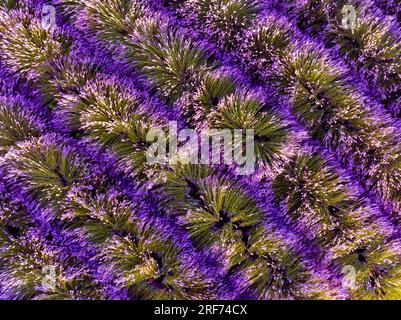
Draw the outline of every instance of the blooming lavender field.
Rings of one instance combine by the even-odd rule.
[[[0,299],[135,300],[184,300],[401,299],[401,1],[258,0],[0,0]],[[166,161],[149,162],[150,132],[171,133],[172,123],[181,131],[200,133],[216,129],[230,134],[240,130],[252,132],[252,172],[238,174],[243,162],[193,161],[171,155],[174,143],[170,135],[166,140]],[[175,148],[183,148],[185,138]]]

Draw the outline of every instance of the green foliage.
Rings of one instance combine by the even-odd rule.
[[[385,240],[385,236],[375,229],[369,228],[362,234],[358,234],[358,241],[354,241],[352,245],[340,245],[334,252],[334,262],[341,266],[351,266],[355,268],[355,282],[354,287],[350,289],[351,297],[355,299],[400,299],[401,272],[400,265],[400,255],[394,248],[399,244],[390,242]]]
[[[399,84],[401,80],[401,41],[395,37],[393,33],[389,31],[388,26],[378,19],[359,15],[359,17],[356,21],[355,29],[351,30],[342,28],[340,21],[332,25],[328,33],[327,37],[339,46],[339,52],[348,63],[356,63],[357,69],[364,73],[368,80],[373,81],[383,88],[388,90],[392,89],[395,84]],[[373,73],[369,75],[365,70],[368,70]]]
[[[287,199],[287,205],[289,213],[295,213],[303,206],[309,207],[315,209],[320,207],[324,210],[328,210],[328,207],[342,201],[347,197],[345,187],[339,182],[337,174],[332,171],[321,157],[317,154],[305,154],[299,154],[287,164],[282,173],[276,179],[273,184],[273,188],[277,199],[282,200]]]
[[[174,245],[174,240],[164,236],[151,223],[147,224],[140,223],[140,219],[136,215],[135,211],[130,202],[121,195],[116,195],[89,192],[83,193],[81,189],[69,195],[68,217],[72,227],[83,228],[91,241],[97,245],[99,251],[98,256],[103,265],[108,267],[114,275],[118,286],[127,288],[132,296],[137,299],[204,299],[213,297],[213,290],[195,265],[185,264],[181,258],[181,250],[179,246]]]
[[[385,201],[393,201],[398,207],[400,202],[399,193],[399,187],[401,163],[399,153],[400,147],[398,135],[388,122],[380,118],[376,120],[364,104],[362,99],[352,89],[345,85],[342,72],[331,66],[322,55],[312,49],[306,49],[281,61],[281,72],[276,74],[275,78],[277,85],[281,92],[288,95],[291,99],[293,110],[310,130],[313,136],[331,148],[341,150],[344,157],[348,156],[353,159],[353,164],[358,173],[368,176],[367,187],[375,189]]]
[[[3,272],[7,278],[7,290],[11,290],[17,299],[31,299],[44,300],[53,299],[57,300],[64,299],[102,299],[100,291],[86,270],[81,269],[79,273],[72,274],[65,269],[69,268],[78,267],[78,261],[73,258],[64,259],[59,257],[59,253],[53,250],[49,249],[41,239],[36,236],[31,236],[12,241],[0,253],[0,261],[4,263],[5,269]],[[46,266],[54,266],[55,284],[55,288],[43,287],[43,280],[46,275],[45,270]]]
[[[48,142],[43,138],[39,138],[19,145],[11,151],[9,151],[5,157],[6,165],[15,178],[19,180],[36,199],[43,205],[52,205],[57,210],[59,210],[66,192],[83,177],[87,170],[86,165],[76,154],[73,150],[69,150],[66,146],[59,142]]]
[[[229,184],[222,179],[214,181],[214,180],[205,179],[197,184],[196,186],[201,206],[189,207],[185,216],[186,226],[189,231],[190,236],[196,244],[202,246],[206,244],[209,245],[215,242],[220,237],[220,233],[227,233],[227,227],[233,234],[238,233],[240,240],[242,236],[240,232],[245,232],[247,228],[256,224],[261,220],[261,214],[254,200],[245,194],[239,189]],[[239,232],[232,232],[237,229]]]
[[[260,10],[259,5],[259,1],[251,0],[195,0],[189,4],[196,13],[198,19],[209,32],[207,36],[211,37],[213,41],[215,41],[226,47],[231,49],[240,43],[242,31],[249,27]]]
[[[38,241],[24,241],[20,239],[18,242],[16,241],[11,242],[1,254],[0,258],[6,267],[9,275],[15,279],[19,279],[19,284],[15,285],[14,294],[20,299],[32,299],[38,294],[36,286],[40,285],[43,278],[42,269],[45,265],[52,265],[54,262],[54,257],[52,257],[51,253],[46,250],[43,244]]]
[[[128,35],[132,33],[135,29],[136,23],[138,19],[146,15],[146,12],[140,1],[134,0],[117,0],[119,1],[111,0],[100,0],[80,1],[85,8],[88,18],[89,28],[95,32],[97,36],[104,40],[113,42],[120,41],[124,41]]]
[[[166,190],[171,197],[169,204],[177,213],[182,215],[183,226],[188,230],[191,240],[199,247],[209,246],[214,247],[224,258],[227,270],[238,264],[243,260],[250,229],[261,221],[262,215],[255,201],[236,186],[228,183],[224,178],[212,179],[213,173],[208,167],[202,167],[191,165],[185,165],[174,169],[167,174]]]
[[[212,176],[216,173],[209,166],[203,165],[183,164],[179,164],[173,167],[167,173],[165,188],[167,193],[169,194],[171,198],[169,202],[171,207],[179,214],[184,215],[186,212],[188,206],[195,207],[201,205],[198,187],[198,183],[204,179]],[[182,203],[187,203],[187,206],[183,206]]]
[[[335,87],[343,83],[343,74],[329,62],[326,56],[323,55],[320,51],[316,50],[310,46],[306,46],[292,55],[283,57],[280,62],[280,68],[277,70],[276,79],[278,87],[283,93],[291,93],[296,85],[310,86],[319,84],[319,87]]]
[[[18,0],[0,0],[0,8],[5,8],[9,10],[11,9],[18,8],[20,4],[20,1]]]
[[[279,299],[303,298],[307,297],[303,290],[304,285],[310,280],[310,275],[307,269],[303,265],[300,258],[297,253],[292,251],[276,238],[267,230],[261,228],[252,229],[249,239],[249,243],[247,247],[248,259],[241,267],[240,275],[245,277],[246,288],[254,290],[256,294],[256,298],[264,300]]]
[[[362,1],[332,1],[308,0],[299,8],[294,8],[299,11],[297,18],[298,24],[301,30],[307,29],[309,34],[321,37],[325,42],[326,46],[337,47],[340,54],[348,65],[352,67],[366,82],[370,86],[381,93],[381,99],[385,106],[394,107],[388,104],[398,100],[399,92],[401,62],[401,42],[397,32],[393,30],[390,22],[380,16],[370,13],[371,9]],[[355,26],[352,30],[343,27],[342,22],[344,17],[341,9],[345,4],[352,5],[356,8],[356,17]],[[295,10],[290,4],[289,11]],[[397,107],[393,111],[399,111]]]
[[[89,272],[73,257],[67,255],[64,247],[63,257],[62,259],[60,252],[53,249],[39,236],[35,235],[32,231],[35,226],[35,220],[21,203],[12,196],[3,192],[0,198],[0,242],[2,246],[0,253],[0,277],[2,281],[2,288],[16,299],[101,299],[100,287],[92,278]],[[49,273],[49,267],[54,268],[54,273],[51,274],[54,288],[48,287],[49,283],[45,278]]]
[[[279,122],[281,122],[273,113],[264,111],[264,105],[258,99],[248,95],[233,94],[223,100],[216,111],[212,112],[209,118],[210,127],[220,129],[253,129],[255,141],[255,153],[256,159],[270,164],[281,155],[280,150],[287,136],[287,129]]]
[[[18,104],[14,103],[10,103],[3,101],[0,106],[0,155],[7,153],[8,148],[21,141],[27,140],[33,137],[38,137],[41,131],[40,129],[33,120],[34,119],[33,115],[29,112],[24,110],[22,106]]]
[[[43,77],[41,78],[40,89],[45,103],[53,106],[57,106],[61,108],[65,108],[74,103],[76,103],[77,98],[81,91],[86,85],[86,84],[95,79],[99,71],[99,67],[91,63],[73,60],[67,56],[63,56],[48,63],[43,67]]]
[[[344,239],[348,234],[361,226],[361,217],[366,213],[359,211],[367,208],[360,208],[360,204],[352,197],[347,192],[346,186],[331,166],[330,166],[316,153],[309,154],[303,153],[296,156],[285,166],[283,171],[274,181],[272,187],[277,200],[285,203],[292,222],[298,225],[300,229],[306,228],[320,244],[330,246]]]
[[[355,152],[355,159],[365,168],[369,169],[364,172],[370,179],[369,188],[376,188],[380,193],[384,200],[394,201],[399,208],[400,204],[401,159],[399,137],[398,133],[386,123],[373,124],[369,128],[371,131],[369,135],[364,136],[359,145],[359,152]]]
[[[339,146],[352,143],[356,140],[361,139],[361,135],[368,131],[371,125],[367,118],[369,114],[357,97],[350,89],[344,86],[343,79],[343,74],[333,66],[318,52],[310,48],[306,48],[298,53],[281,61],[281,67],[274,77],[276,81],[277,86],[282,93],[289,95],[292,99],[292,107],[294,111],[300,118],[310,129],[313,137],[324,141],[328,144],[334,146]]]
[[[253,31],[253,29],[247,33],[242,49],[246,58],[243,62],[246,66],[251,77],[262,74],[268,70],[271,66],[279,57],[283,57],[289,47],[291,40],[292,32],[283,24],[276,21],[268,21],[261,22]]]
[[[231,77],[223,76],[219,76],[207,75],[202,81],[198,98],[202,109],[205,114],[207,114],[225,97],[233,93],[235,89],[234,81]]]
[[[206,55],[196,44],[170,24],[166,25],[153,19],[142,19],[138,23],[136,30],[131,36],[127,48],[126,56],[129,62],[133,62],[152,84],[154,88],[168,103],[172,103],[178,99],[184,92],[191,92],[195,90],[206,72],[212,70],[213,66],[208,63]]]
[[[195,119],[197,121],[202,124],[206,117],[211,111],[215,110],[221,101],[227,96],[231,94],[235,91],[236,86],[232,77],[218,74],[216,75],[210,74],[206,74],[201,80],[195,95],[192,93],[188,93],[189,101],[185,101],[183,105],[184,108],[183,113],[186,117]]]
[[[395,62],[392,58],[399,56],[401,48],[398,42],[390,32],[389,34],[387,28],[380,20],[362,16],[357,19],[354,31],[347,29],[341,27],[340,22],[333,25],[330,31],[329,36],[331,40],[339,44],[340,54],[344,56],[347,61],[357,60],[361,58],[362,61],[366,63],[365,67],[373,66],[370,64],[381,62]],[[368,56],[367,53],[371,54],[375,53],[375,56]],[[380,51],[374,49],[381,49]],[[391,61],[386,60],[391,59]]]
[[[91,241],[96,244],[100,244],[114,235],[124,236],[128,234],[136,222],[132,213],[133,209],[128,200],[121,196],[114,196],[97,190],[95,191],[80,188],[71,192],[67,196],[65,213],[64,217],[70,228],[83,228]]]
[[[330,20],[328,12],[330,7],[330,1],[318,0],[307,0],[299,10],[297,20],[297,26],[303,31],[307,30],[309,34],[314,36],[318,35],[324,31]],[[337,10],[339,9],[341,13],[341,6],[337,6]]]
[[[153,119],[146,113],[151,113],[150,109],[146,109],[145,102],[127,92],[119,85],[113,82],[97,81],[87,86],[81,93],[76,102],[68,106],[67,112],[71,128],[92,138],[103,146],[110,149],[116,153],[125,168],[130,170],[134,170],[133,174],[139,176],[150,174],[157,166],[147,163],[146,153],[151,143],[147,141],[146,137],[152,127],[162,127],[161,121],[159,124],[156,115]]]
[[[0,21],[0,48],[3,53],[3,58],[8,66],[12,67],[16,71],[28,76],[35,77],[43,72],[42,68],[47,61],[50,61],[69,52],[70,42],[68,38],[64,35],[59,33],[46,30],[41,25],[36,19],[26,15],[21,18],[17,18],[4,12],[5,18]]]
[[[101,80],[90,83],[86,87],[81,90],[79,97],[76,102],[68,106],[68,116],[71,127],[75,129],[87,130],[90,135],[99,140],[103,145],[112,144],[118,138],[119,132],[118,127],[124,123],[128,123],[133,116],[139,112],[141,101],[134,96],[128,94],[121,86],[116,83]]]
[[[100,188],[99,191],[78,189],[69,193],[67,202],[69,203],[66,210],[65,218],[71,228],[82,228],[90,241],[98,247],[98,256],[103,266],[109,268],[116,280],[118,287],[127,288],[134,299],[210,299],[214,297],[214,289],[208,281],[205,276],[193,262],[183,260],[185,255],[180,246],[175,244],[175,240],[159,231],[153,222],[143,223],[136,213],[135,207],[123,194],[110,190]]]
[[[213,289],[196,266],[181,260],[179,247],[173,245],[171,241],[162,239],[155,235],[155,231],[149,226],[144,226],[136,231],[132,231],[130,237],[123,238],[119,237],[115,237],[106,242],[102,253],[103,261],[111,266],[116,275],[121,286],[127,287],[130,293],[134,298],[147,300],[174,299],[210,299],[214,297]]]

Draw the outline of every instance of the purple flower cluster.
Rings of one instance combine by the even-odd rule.
[[[397,2],[350,1],[357,15],[352,28],[345,27],[342,6],[336,1],[304,0],[294,1],[228,0],[53,0],[0,1],[0,152],[0,299],[263,299],[401,299],[401,132],[399,128],[401,101],[401,41]],[[154,163],[147,162],[148,134],[154,127],[168,132],[169,121],[175,121],[180,129],[254,130],[256,165],[252,175],[236,175],[237,164],[193,164],[177,161]]]

